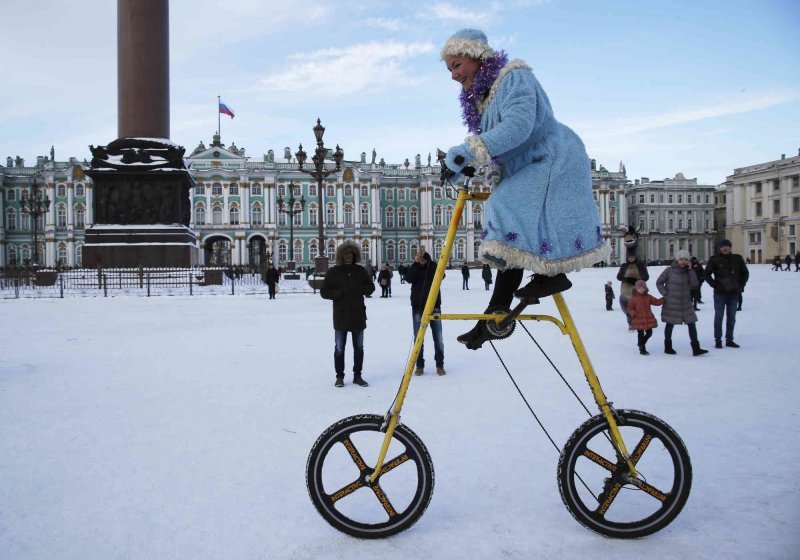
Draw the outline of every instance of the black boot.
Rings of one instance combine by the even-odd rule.
[[[691,347],[693,352],[693,356],[697,356],[708,353],[708,351],[704,349],[700,348],[700,346],[699,341],[692,341],[691,343]]]
[[[664,344],[665,348],[664,352],[667,354],[674,355],[678,353],[673,349],[671,340],[665,340]]]
[[[649,353],[646,349],[645,345],[643,344],[639,344],[639,351],[641,355],[649,355]]]
[[[716,339],[715,342],[715,348],[720,349],[724,348],[720,339]]]
[[[497,338],[490,333],[486,328],[486,320],[479,320],[471,330],[457,337],[457,341],[463,344],[469,349],[476,350],[482,347],[483,343]],[[509,310],[501,306],[491,306],[484,311],[486,315],[500,311],[507,312]]]
[[[564,273],[560,273],[554,276],[547,276],[540,274],[534,274],[532,280],[524,287],[514,292],[514,296],[520,299],[527,300],[544,297],[568,290],[573,285]]]

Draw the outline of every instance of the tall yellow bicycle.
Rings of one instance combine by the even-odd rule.
[[[518,322],[538,346],[522,321],[550,322],[570,339],[600,414],[591,417],[577,428],[560,451],[557,478],[563,503],[580,524],[605,536],[620,538],[638,538],[657,532],[675,519],[688,499],[692,477],[691,461],[683,441],[669,425],[653,415],[637,410],[617,410],[607,400],[561,293],[552,296],[561,317],[523,314],[525,301],[513,309],[481,314],[452,314],[434,313],[434,307],[466,200],[486,200],[490,193],[470,192],[468,176],[459,190],[455,208],[420,325],[396,398],[385,415],[363,414],[342,419],[327,428],[312,446],[307,463],[306,483],[311,499],[321,516],[338,530],[358,538],[385,538],[409,528],[422,516],[431,499],[434,483],[434,469],[428,450],[418,436],[400,421],[400,413],[408,390],[416,360],[431,320],[483,320],[494,340],[509,337]],[[520,390],[525,403],[538,422],[538,418]],[[443,163],[442,181],[449,179]],[[589,410],[561,376],[589,414]],[[558,448],[539,421],[551,443]],[[466,167],[465,176],[475,172]]]

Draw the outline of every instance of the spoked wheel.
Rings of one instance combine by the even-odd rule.
[[[312,447],[307,464],[307,487],[312,501],[322,517],[338,530],[359,538],[381,538],[390,536],[411,527],[423,514],[431,499],[434,483],[433,465],[426,447],[414,432],[399,423],[396,427],[379,477],[372,483],[367,479],[372,475],[385,435],[379,431],[384,420],[383,416],[366,414],[342,419],[324,431]]]
[[[570,437],[561,453],[558,465],[558,483],[563,502],[576,520],[588,528],[606,536],[620,538],[636,538],[654,533],[665,527],[678,515],[689,496],[692,476],[690,459],[684,443],[671,427],[656,417],[644,412],[632,410],[618,410],[617,414],[620,432],[638,472],[638,477],[630,480],[626,463],[619,461],[610,442],[607,422],[602,415],[593,417],[580,426]]]

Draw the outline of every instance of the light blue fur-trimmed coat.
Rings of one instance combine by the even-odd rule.
[[[519,59],[509,62],[501,71],[479,108],[482,134],[467,137],[466,141],[475,158],[473,165],[489,165],[495,186],[487,202],[480,254],[481,260],[497,268],[522,268],[548,275],[578,270],[607,258],[611,250],[603,237],[598,213],[592,196],[590,162],[582,141],[570,128],[556,121],[548,98],[529,66]]]

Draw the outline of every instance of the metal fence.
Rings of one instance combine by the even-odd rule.
[[[8,269],[0,272],[0,298],[36,298],[149,296],[172,295],[266,295],[269,291],[261,273],[247,270],[213,267],[193,267],[189,268],[128,268],[56,270],[48,269],[34,270],[22,269]],[[307,277],[303,274],[283,273],[278,288],[280,293],[315,293],[313,276]]]

